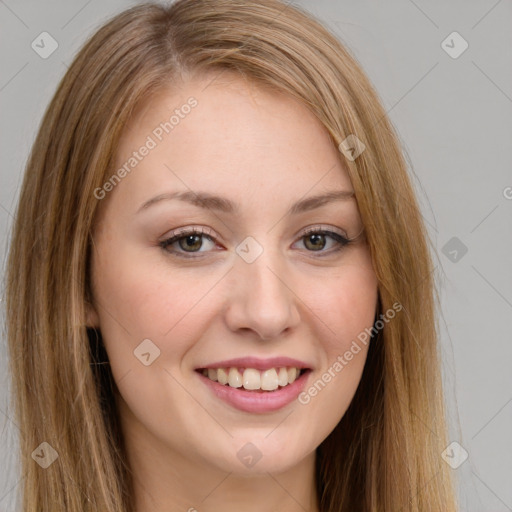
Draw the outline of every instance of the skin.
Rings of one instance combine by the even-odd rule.
[[[117,403],[134,480],[137,512],[201,511],[317,511],[314,470],[315,450],[342,418],[359,384],[367,353],[367,345],[306,405],[294,401],[279,411],[261,414],[242,412],[215,397],[194,369],[225,359],[250,356],[260,357],[287,356],[304,361],[312,368],[306,389],[326,372],[363,329],[372,327],[377,303],[377,282],[364,236],[336,252],[337,242],[329,236],[306,246],[303,229],[310,226],[334,230],[353,239],[363,229],[355,198],[333,201],[313,210],[292,216],[287,213],[294,202],[328,191],[353,189],[341,156],[318,120],[301,104],[289,96],[263,89],[225,71],[212,82],[212,76],[193,76],[154,97],[135,114],[118,147],[115,169],[122,166],[160,123],[193,96],[199,104],[102,200],[93,236],[92,278],[94,303],[88,310],[88,324],[100,328],[119,392]],[[187,190],[209,192],[239,203],[236,214],[201,208],[178,200],[162,200],[138,212],[144,202],[162,193]],[[172,255],[171,249],[190,256],[177,242],[166,250],[158,245],[176,229],[189,226],[210,228],[213,241],[204,236],[198,260]],[[249,264],[234,250],[249,235],[263,248],[263,254]],[[133,353],[144,339],[151,339],[161,354],[147,367]],[[236,453],[249,441],[257,447],[262,458],[251,468],[242,464]]]

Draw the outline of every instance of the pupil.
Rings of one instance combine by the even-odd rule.
[[[197,250],[200,249],[201,245],[201,236],[199,235],[190,235],[185,237],[180,240],[180,244],[181,248],[185,250],[188,249],[193,249]],[[185,240],[185,244],[181,243]]]
[[[316,250],[321,249],[325,246],[325,242],[324,235],[320,234],[313,234],[308,237],[306,241],[306,246],[308,245],[307,242],[312,241],[313,241],[313,250]],[[320,241],[320,245],[316,245],[319,243]]]

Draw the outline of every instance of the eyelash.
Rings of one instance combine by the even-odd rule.
[[[204,253],[199,251],[185,252],[170,250],[167,248],[174,243],[189,236],[205,236],[213,242],[215,242],[211,230],[203,228],[186,228],[174,233],[170,238],[160,241],[158,245],[164,250],[170,254],[187,259],[201,258]],[[303,239],[314,234],[330,236],[337,244],[337,247],[331,249],[326,251],[322,250],[316,251],[305,251],[313,253],[320,253],[315,257],[322,257],[339,251],[351,244],[353,240],[347,238],[336,232],[318,227],[308,228],[299,238],[299,240]]]

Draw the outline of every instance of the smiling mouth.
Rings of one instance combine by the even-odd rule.
[[[271,368],[263,371],[253,368],[246,368],[231,367],[227,368],[200,368],[197,371],[212,381],[228,387],[236,388],[240,388],[247,391],[262,392],[267,392],[278,391],[294,383],[301,375],[311,370],[305,368],[287,367]]]

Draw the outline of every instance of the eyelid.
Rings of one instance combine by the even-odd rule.
[[[208,227],[195,225],[190,225],[174,229],[163,236],[159,242],[162,243],[172,238],[178,237],[182,234],[184,235],[195,232],[209,236],[213,241],[218,242],[220,237],[214,230]],[[300,238],[312,232],[327,231],[332,231],[349,240],[351,240],[346,232],[334,226],[322,224],[313,224],[304,228],[295,235],[294,238]]]
[[[200,235],[210,239],[213,244],[219,245],[218,239],[219,237],[213,229],[203,226],[189,225],[183,227],[177,228],[169,232],[167,232],[165,236],[158,240],[157,245],[170,255],[185,261],[192,261],[196,259],[198,260],[204,258],[208,253],[213,251],[205,251],[187,253],[186,251],[172,250],[167,248],[181,238],[191,235]]]
[[[203,235],[211,241],[214,245],[219,245],[218,238],[220,238],[213,229],[204,226],[190,225],[174,229],[157,242],[160,247],[171,255],[187,260],[202,259],[215,250],[190,252],[177,250],[170,250],[167,248],[181,238],[191,235]],[[313,224],[304,228],[294,236],[294,244],[300,241],[312,233],[317,233],[325,235],[329,237],[335,241],[336,246],[326,251],[306,251],[316,258],[324,258],[334,254],[351,244],[353,240],[357,239],[359,235],[350,239],[344,230],[334,226],[322,224]]]
[[[312,232],[325,231],[331,231],[335,233],[348,240],[351,240],[346,232],[334,226],[322,224],[314,224],[306,227],[295,236],[303,237]]]
[[[217,242],[220,237],[214,230],[208,227],[196,225],[188,225],[183,227],[177,228],[167,233],[159,240],[159,244],[165,242],[172,238],[177,237],[181,235],[186,235],[190,233],[197,232],[201,234],[206,235],[213,240]]]

